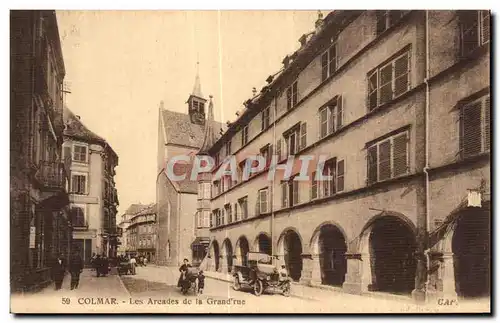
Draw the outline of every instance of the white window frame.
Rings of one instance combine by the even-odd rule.
[[[243,198],[238,199],[238,204],[241,211],[241,220],[244,220],[249,218],[248,209],[248,196],[241,197]],[[243,202],[245,202],[245,208],[242,207]]]
[[[460,24],[460,38],[461,36],[460,51],[462,56],[467,56],[476,49],[488,43],[489,43],[491,35],[491,23],[490,25],[491,17],[491,13],[487,10],[477,10],[477,24],[466,30],[464,30],[463,24]],[[476,28],[477,36],[477,43],[474,49],[469,52],[465,52],[464,43],[464,34],[468,31],[472,30],[472,28]],[[489,29],[489,33],[490,33],[489,37],[485,39],[483,27],[486,19],[488,19]]]
[[[322,83],[323,82],[327,80],[337,71],[338,67],[338,49],[337,42],[333,42],[320,56],[321,72]],[[327,61],[326,70],[326,76],[327,77],[323,78],[323,58],[326,54]],[[332,59],[331,54],[331,49],[334,49],[335,54],[334,59]],[[332,62],[335,62],[335,67],[333,71],[331,70],[331,66]]]
[[[70,205],[70,209],[75,208],[79,208],[83,210],[84,222],[84,226],[86,226],[88,225],[87,212],[87,205],[85,204],[77,204],[75,203]]]
[[[367,106],[369,111],[372,111],[385,104],[408,92],[411,88],[411,75],[412,71],[411,66],[412,61],[411,52],[409,48],[402,53],[398,55],[385,64],[378,67],[367,75],[368,89]],[[395,93],[396,85],[395,64],[397,60],[407,55],[407,63],[408,69],[406,74],[407,76],[407,88],[404,92],[397,94]],[[391,65],[391,98],[387,102],[381,103],[381,90],[383,86],[381,83],[381,78],[380,74],[382,70]],[[377,102],[376,106],[372,107],[370,105],[370,95],[376,92],[377,96]],[[370,78],[376,74],[376,87],[374,90],[370,90]],[[388,82],[383,85],[390,84]]]
[[[71,194],[83,195],[87,195],[89,191],[89,173],[79,172],[72,171],[71,173],[70,182]],[[84,176],[85,178],[85,188],[83,193],[73,191],[73,177],[76,176]]]
[[[268,188],[265,188],[258,191],[259,207],[259,214],[263,214],[268,213],[269,205],[269,192]],[[263,195],[265,199],[262,199]]]
[[[74,162],[81,163],[88,163],[89,157],[89,147],[87,144],[79,143],[73,143],[72,148],[72,159]],[[85,148],[86,152],[85,153],[85,159],[84,161],[76,159],[76,149],[77,147],[81,148]]]
[[[410,134],[409,130],[405,130],[378,141],[366,148],[368,149],[375,146],[377,147],[377,182],[381,182],[408,175],[410,171]],[[401,135],[406,134],[406,167],[406,172],[398,175],[394,177],[394,138],[401,136]],[[380,177],[380,145],[388,141],[390,142],[390,175],[388,178],[381,180]]]
[[[269,127],[270,123],[270,107],[266,107],[261,113],[261,120],[262,118],[261,129],[262,131],[266,130]]]
[[[246,145],[247,144],[249,140],[248,133],[248,129],[249,129],[248,125],[245,125],[242,129],[241,136],[242,142],[242,146]]]
[[[319,110],[319,129],[318,134],[320,139],[324,138],[336,132],[341,129],[344,125],[344,118],[345,112],[343,106],[344,106],[343,99],[343,95],[337,95],[335,99],[330,103],[326,105]],[[340,126],[338,126],[338,117],[340,107],[342,110],[341,118],[342,118]],[[322,127],[326,124],[326,133],[322,133]],[[323,118],[326,114],[326,120],[323,120]]]
[[[291,109],[295,108],[299,101],[298,96],[298,82],[296,79],[287,89],[286,93],[286,97],[287,103],[286,101],[287,106],[287,110],[291,110]],[[290,100],[290,106],[288,106],[288,100]],[[290,95],[290,97],[287,96]],[[295,101],[294,99],[295,97]]]
[[[231,155],[231,140],[228,140],[225,144],[225,151],[226,157]]]

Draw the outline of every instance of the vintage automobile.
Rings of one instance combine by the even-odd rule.
[[[125,275],[130,274],[132,273],[132,269],[130,264],[129,264],[128,260],[121,260],[123,261],[119,261],[117,267],[119,276],[120,275]]]
[[[260,296],[265,291],[284,294],[283,295],[288,297],[290,294],[290,280],[280,281],[279,276],[278,268],[272,264],[273,258],[267,254],[254,252],[249,252],[248,255],[247,266],[237,265],[233,267],[233,290],[239,290],[243,287],[248,287],[252,288],[255,295]]]

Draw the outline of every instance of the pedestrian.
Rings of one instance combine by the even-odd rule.
[[[71,258],[70,259],[69,269],[71,276],[71,290],[78,288],[79,284],[80,276],[83,270],[83,261],[78,252],[78,251],[75,250]]]
[[[183,263],[180,267],[179,270],[181,274],[179,278],[177,286],[180,287],[182,287],[181,283],[182,283],[185,278],[185,274],[186,274],[189,267],[191,267],[190,263],[189,265],[189,260],[186,258],[184,258]]]
[[[66,270],[66,261],[64,258],[63,254],[60,254],[54,261],[52,268],[52,273],[55,284],[55,290],[60,290],[62,286],[62,284]]]
[[[135,257],[131,256],[131,257],[129,261],[131,270],[131,274],[134,275],[136,275],[136,261]]]
[[[203,292],[205,284],[205,276],[202,269],[199,273],[198,276],[198,292],[199,294],[203,294]]]
[[[96,253],[93,253],[92,257],[90,261],[91,267],[92,265],[92,270],[97,271],[96,261],[97,257]]]
[[[148,260],[146,256],[143,261],[144,266],[147,266]]]
[[[94,265],[97,277],[100,277],[101,273],[101,268],[100,270],[102,263],[101,257],[100,255],[96,255],[96,257],[94,261]]]
[[[101,257],[101,275],[105,277],[108,273],[109,267],[109,260],[104,253]]]

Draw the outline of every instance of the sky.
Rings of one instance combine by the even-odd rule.
[[[155,203],[158,114],[160,101],[164,101],[165,109],[187,113],[186,101],[193,88],[196,73],[199,69],[203,96],[213,95],[215,119],[223,122],[236,119],[235,112],[243,108],[243,102],[252,97],[252,88],[256,87],[258,91],[266,84],[265,79],[282,67],[283,58],[300,47],[298,40],[302,34],[312,31],[318,15],[317,11],[56,11],[66,72],[65,80],[71,92],[66,97],[66,104],[90,130],[105,138],[119,156],[119,164],[115,178],[120,202],[119,214],[123,213],[131,203]]]

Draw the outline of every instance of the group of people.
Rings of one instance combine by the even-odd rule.
[[[90,262],[91,262],[92,269],[96,271],[96,276],[99,277],[104,276],[104,277],[109,273],[110,267],[110,262],[108,258],[103,254],[104,255],[99,255],[94,253],[92,257]]]
[[[53,279],[55,283],[55,289],[60,290],[66,273],[68,270],[71,276],[71,281],[70,286],[71,290],[77,289],[79,285],[80,275],[82,273],[84,266],[83,261],[77,250],[74,250],[69,259],[69,264],[67,264],[66,259],[62,253],[54,260],[52,267],[52,273]]]
[[[180,275],[177,286],[182,288],[185,284],[190,284],[190,283],[187,276],[189,269],[190,268],[192,267],[187,258],[185,258],[182,265],[180,266],[179,270],[181,274]],[[197,273],[197,277],[196,277],[198,281],[197,290],[198,294],[203,294],[203,290],[205,285],[205,276],[202,269]]]

